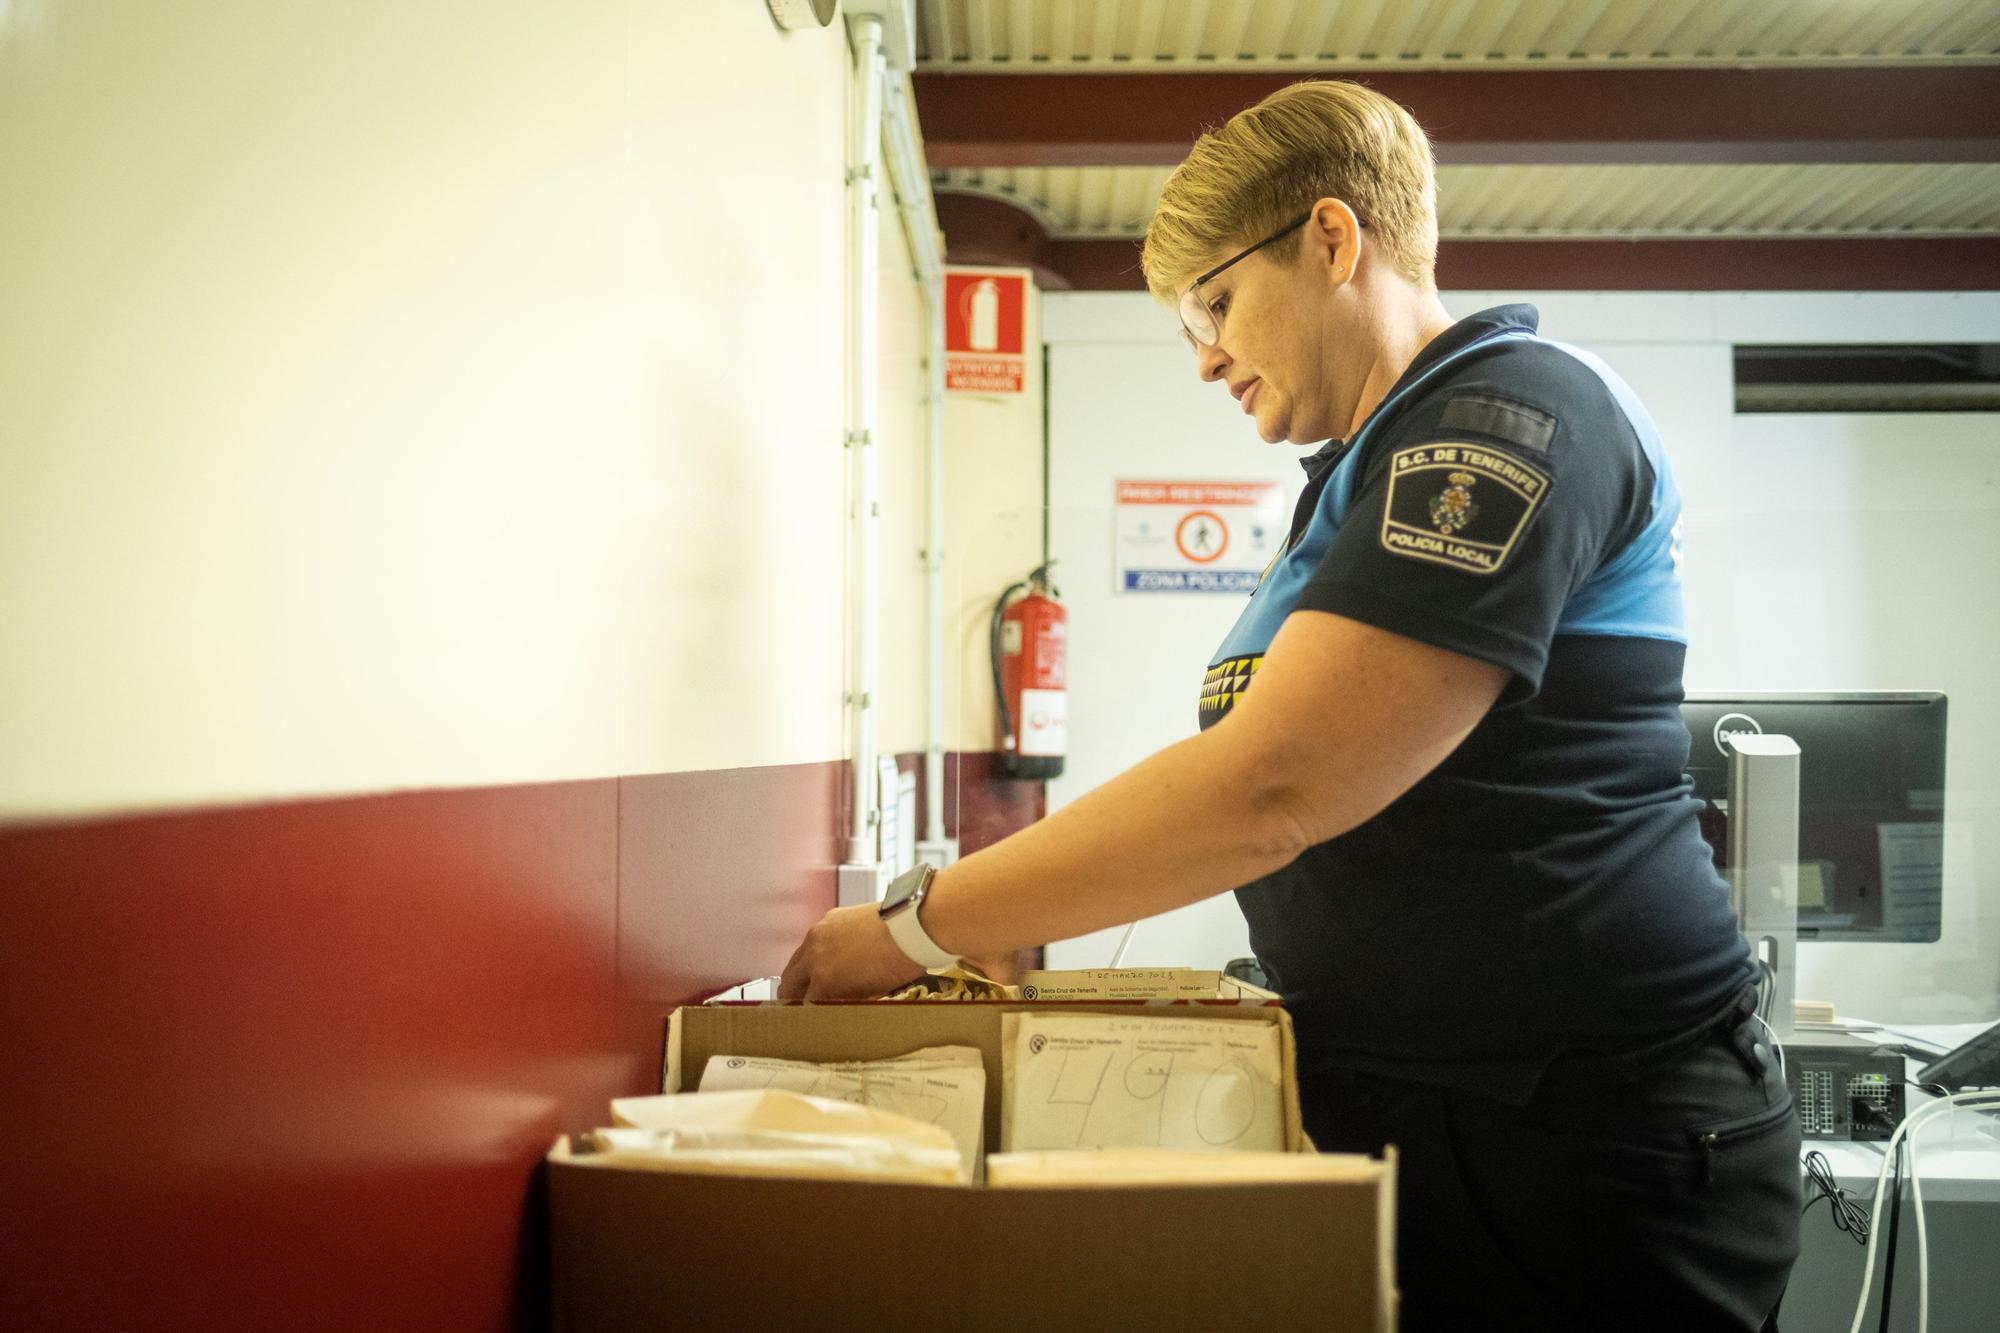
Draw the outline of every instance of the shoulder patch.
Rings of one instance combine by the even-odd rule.
[[[1389,461],[1389,488],[1380,535],[1381,546],[1392,554],[1442,565],[1476,575],[1492,575],[1501,569],[1551,484],[1548,474],[1493,447],[1463,442],[1442,441],[1398,450]]]

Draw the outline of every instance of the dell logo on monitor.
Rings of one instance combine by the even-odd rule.
[[[1713,741],[1718,751],[1726,758],[1732,750],[1727,742],[1738,736],[1745,735],[1762,734],[1761,725],[1753,718],[1741,712],[1730,712],[1718,719],[1713,730]]]

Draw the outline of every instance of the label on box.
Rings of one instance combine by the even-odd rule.
[[[1281,1044],[1277,1026],[1264,1022],[1024,1011],[1003,1016],[1002,1150],[1160,1148],[1190,1151],[1282,1151],[1285,1146]]]

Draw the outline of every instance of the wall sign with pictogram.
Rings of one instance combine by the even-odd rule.
[[[1116,482],[1115,585],[1119,592],[1249,593],[1283,543],[1286,519],[1282,486],[1275,482],[1245,482],[1120,480]]]
[[[988,394],[1023,393],[1025,357],[1024,338],[1026,275],[996,271],[947,269],[945,273],[945,313],[946,389],[953,391]]]

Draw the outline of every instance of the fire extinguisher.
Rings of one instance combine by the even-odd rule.
[[[992,669],[997,696],[1003,765],[1008,777],[1044,780],[1062,774],[1066,749],[1066,612],[1049,580],[1049,562],[1004,590],[993,607],[990,636]]]

